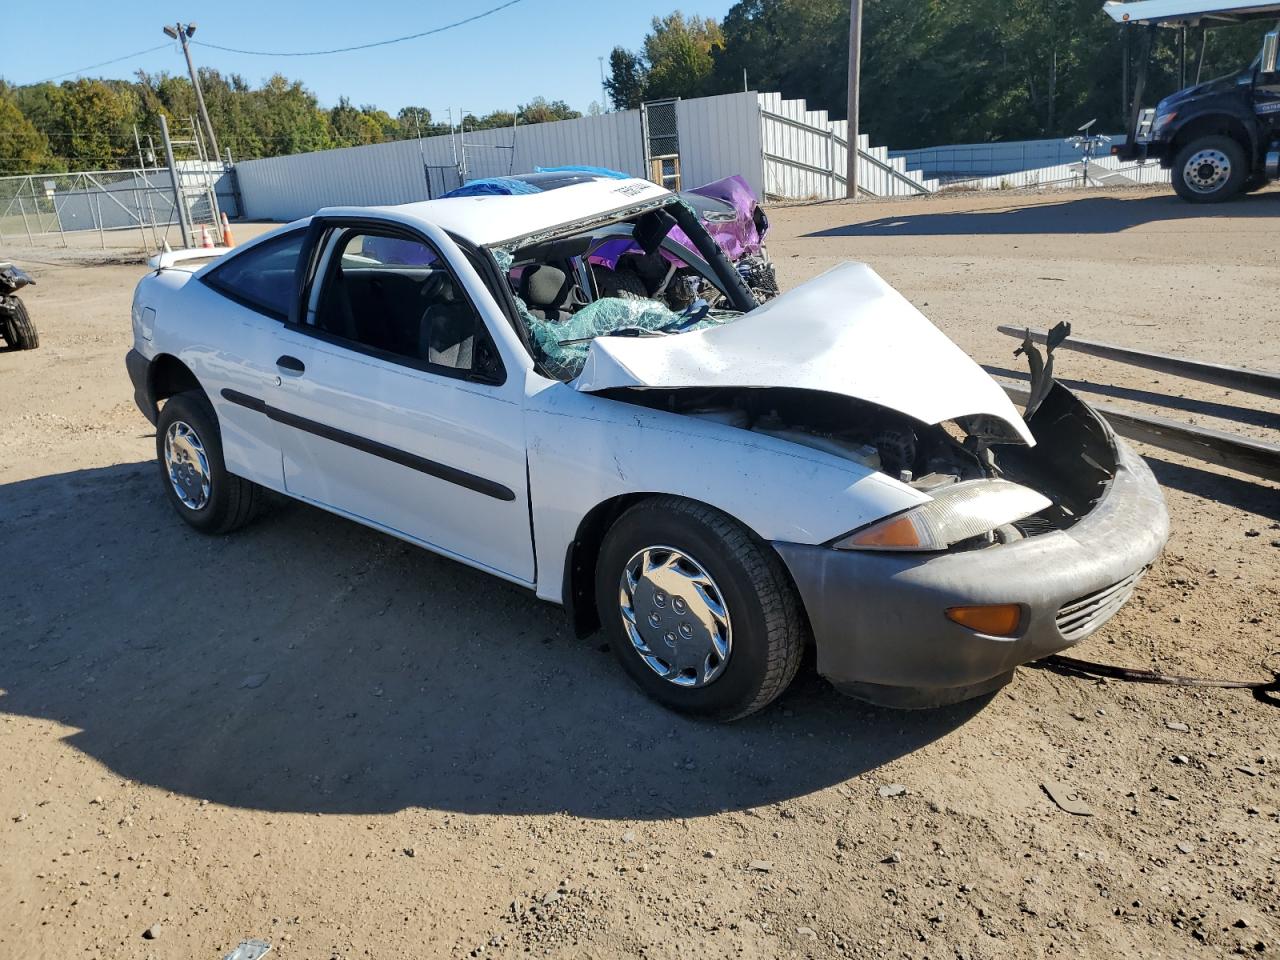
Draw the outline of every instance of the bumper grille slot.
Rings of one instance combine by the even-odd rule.
[[[1146,571],[1145,567],[1125,578],[1098,591],[1076,599],[1064,605],[1059,609],[1056,619],[1058,630],[1065,639],[1072,641],[1083,638],[1109,620],[1131,596],[1138,582]]]

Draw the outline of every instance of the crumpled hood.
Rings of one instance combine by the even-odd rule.
[[[980,413],[1000,419],[1032,446],[1035,439],[1003,389],[970,358],[865,263],[844,263],[723,326],[663,337],[599,337],[592,341],[582,373],[571,384],[582,393],[614,388],[785,387],[842,395],[890,408],[930,425]]]

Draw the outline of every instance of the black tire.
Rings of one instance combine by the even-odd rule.
[[[191,391],[172,396],[162,407],[157,422],[157,456],[162,483],[171,504],[182,519],[198,531],[210,534],[225,534],[244,526],[259,512],[265,491],[260,486],[228,472],[225,467],[216,414],[203,392]],[[197,507],[179,496],[166,461],[166,445],[170,430],[176,426],[180,433],[189,430],[194,435],[197,447],[203,451],[202,473],[209,479],[207,492],[202,491],[203,483],[191,482],[186,486],[187,493],[192,501],[202,500]],[[190,479],[193,473],[179,469],[180,474]],[[189,453],[192,448],[189,439],[184,450]]]
[[[595,266],[593,272],[600,297],[631,297],[645,299],[650,297],[647,285],[643,279],[635,270],[624,267],[612,270],[599,266]]]
[[[610,529],[603,542],[596,570],[597,609],[608,640],[627,673],[651,698],[676,711],[722,721],[738,719],[762,709],[780,695],[795,677],[809,632],[793,585],[778,555],[743,526],[718,510],[683,498],[664,496],[645,500],[625,512]],[[642,550],[658,546],[673,548],[695,561],[712,579],[721,596],[731,627],[731,644],[720,673],[701,686],[683,687],[659,675],[636,649],[624,624],[620,594],[621,579],[628,562]],[[670,599],[674,615],[676,597]]]
[[[1218,135],[1196,139],[1183,146],[1176,155],[1171,172],[1171,178],[1175,191],[1182,199],[1195,203],[1218,203],[1242,193],[1249,178],[1249,166],[1245,150],[1237,141],[1230,137]],[[1188,181],[1188,176],[1195,176],[1187,167],[1204,171],[1208,174],[1199,181],[1200,187]],[[1193,164],[1193,159],[1199,154],[1203,155],[1204,164]]]
[[[13,297],[4,311],[5,315],[3,322],[5,339],[11,350],[28,350],[37,348],[39,344],[38,334],[24,304],[20,299]]]

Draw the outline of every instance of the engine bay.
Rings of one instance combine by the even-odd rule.
[[[603,394],[614,399],[715,422],[813,448],[885,474],[926,494],[963,481],[1000,478],[1022,484],[1052,500],[1050,508],[999,529],[980,543],[964,544],[970,548],[1012,541],[1069,528],[1097,504],[1115,472],[1115,452],[1109,429],[1067,389],[1056,384],[1028,422],[1038,443],[1030,448],[992,418],[976,417],[930,425],[873,403],[838,395],[783,388],[717,388],[669,390],[614,390]]]

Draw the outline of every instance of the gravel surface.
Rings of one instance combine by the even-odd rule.
[[[0,958],[219,958],[247,936],[266,939],[280,958],[522,957],[1182,957],[1280,953],[1280,711],[1243,693],[1089,682],[1029,668],[988,699],[917,714],[876,709],[839,696],[808,665],[775,707],[730,727],[687,722],[636,692],[594,638],[575,640],[559,611],[512,586],[303,505],[283,505],[235,537],[205,538],[182,526],[162,497],[149,426],[133,406],[123,363],[136,265],[83,265],[56,251],[32,252],[38,286],[24,292],[43,344],[35,353],[0,353],[0,610]],[[1280,284],[1280,192],[1198,209],[1153,191],[1050,195],[964,194],[918,200],[773,208],[772,253],[788,286],[845,259],[866,259],[981,362],[1022,375],[997,322],[1046,327],[1068,318],[1083,337],[1280,370],[1275,322]],[[1077,650],[1082,657],[1206,676],[1257,677],[1280,642],[1280,487],[1144,448],[1166,491],[1174,528],[1168,550],[1118,617]],[[1280,404],[1061,352],[1057,372],[1100,401],[1276,439]]]

